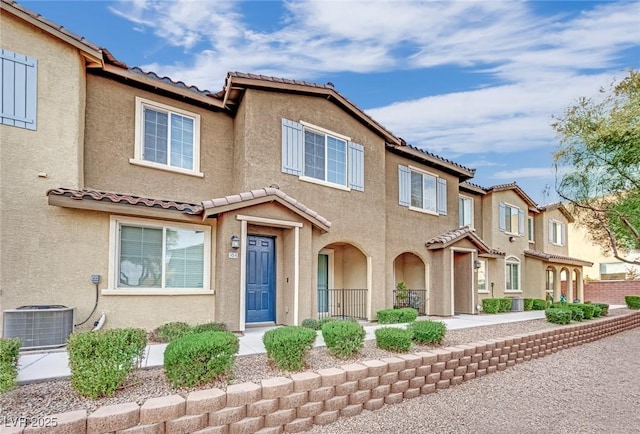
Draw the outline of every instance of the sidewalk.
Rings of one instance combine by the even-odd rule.
[[[68,354],[64,348],[45,351],[25,351],[20,354],[18,368],[18,384],[25,384],[53,379],[67,378],[71,375],[68,363]],[[516,312],[492,315],[458,315],[446,318],[431,318],[431,319],[444,322],[448,330],[452,330],[544,318],[544,311],[529,311],[525,312]],[[239,337],[239,350],[238,355],[242,356],[266,353],[262,340],[264,333],[274,327],[261,327],[259,328],[247,328],[243,336]],[[159,367],[163,365],[163,355],[167,344],[149,344],[142,362],[142,368]],[[366,335],[365,340],[375,340],[375,329],[389,325],[365,326]],[[319,332],[315,346],[326,346]],[[405,325],[394,325],[400,327]]]

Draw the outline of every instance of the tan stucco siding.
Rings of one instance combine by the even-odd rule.
[[[95,75],[89,75],[88,80],[85,174],[87,187],[100,190],[195,203],[238,192],[233,190],[233,120],[226,114],[209,110],[123,84],[111,79]],[[143,167],[130,163],[135,151],[136,96],[200,115],[200,171],[204,174],[202,178],[155,168]]]
[[[568,221],[561,211],[557,209],[546,211],[537,216],[541,223],[541,231],[540,235],[536,240],[536,246],[542,246],[541,250],[547,253],[562,255],[569,255],[569,234]],[[559,222],[564,225],[565,237],[565,241],[564,245],[555,244],[550,241],[549,224],[549,220],[554,220]],[[581,255],[576,256],[581,258]]]

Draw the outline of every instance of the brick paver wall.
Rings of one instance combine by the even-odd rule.
[[[629,329],[640,326],[640,311],[629,314],[574,325],[558,326],[542,331],[416,353],[346,365],[341,367],[291,374],[290,378],[282,377],[263,380],[261,384],[247,383],[228,386],[226,391],[219,389],[208,389],[189,393],[186,398],[176,395],[149,399],[141,405],[130,403],[102,407],[88,415],[85,410],[53,415],[49,419],[57,421],[57,428],[32,428],[10,430],[16,433],[47,432],[89,434],[110,432],[123,433],[165,433],[189,432],[214,434],[302,432],[309,429],[315,424],[322,425],[332,423],[339,418],[357,415],[365,409],[375,411],[385,405],[393,404],[461,384],[472,379],[504,370],[509,367]]]
[[[636,295],[640,296],[640,280],[626,280],[624,281],[590,281],[584,283],[584,288],[585,300],[586,300],[596,303],[603,303],[623,305],[625,304],[624,295]]]

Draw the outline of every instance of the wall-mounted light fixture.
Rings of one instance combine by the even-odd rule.
[[[475,260],[474,261],[474,267],[475,269],[479,269],[481,266],[481,261],[477,259]]]
[[[236,235],[232,235],[231,238],[231,248],[236,250],[240,248],[240,240],[238,236]]]
[[[515,237],[514,236],[510,236],[509,238],[509,242],[513,242],[515,241]]]

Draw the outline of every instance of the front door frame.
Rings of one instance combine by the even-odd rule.
[[[247,244],[248,230],[248,224],[289,229],[294,229],[294,274],[293,278],[294,290],[293,319],[294,325],[298,325],[299,321],[299,284],[300,252],[300,229],[304,224],[300,222],[289,221],[244,215],[237,215],[236,219],[241,222],[241,229],[240,244],[244,249]],[[239,292],[240,296],[239,317],[239,327],[240,331],[246,330],[246,271],[247,267],[246,258],[246,252],[242,251],[240,255],[240,283]],[[276,248],[276,256],[279,255]]]
[[[245,255],[249,255],[250,251],[250,242],[252,239],[256,241],[256,247],[261,243],[267,242],[262,247],[255,251],[260,252],[267,252],[269,253],[267,266],[270,274],[268,281],[268,288],[269,308],[260,312],[259,316],[266,315],[269,317],[262,320],[253,320],[249,322],[252,324],[262,324],[275,323],[276,317],[276,283],[277,275],[276,270],[277,266],[276,257],[276,237],[270,235],[254,234],[248,234]],[[248,282],[245,289],[248,294],[250,285]],[[251,275],[251,267],[247,267],[247,272]],[[248,316],[251,311],[247,308],[246,315]]]
[[[470,289],[471,293],[471,310],[472,314],[477,314],[476,309],[475,284],[473,262],[474,259],[477,254],[477,250],[469,248],[457,247],[452,247],[450,250],[450,264],[451,276],[450,287],[451,291],[450,295],[451,297],[450,301],[451,307],[451,316],[455,316],[455,291],[455,253],[462,253],[469,254],[471,275],[470,277],[471,287]]]

